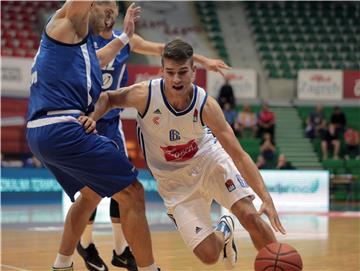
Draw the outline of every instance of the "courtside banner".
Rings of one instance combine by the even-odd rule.
[[[344,98],[347,99],[360,99],[360,71],[344,71]]]
[[[29,92],[31,80],[31,67],[34,59],[24,58],[2,57],[1,66],[1,80],[2,88],[1,86],[2,96],[6,96],[27,97],[29,96]]]
[[[257,99],[257,74],[255,70],[249,69],[231,69],[230,71],[226,71],[225,75],[229,80],[230,85],[233,87],[234,95],[237,100],[242,99]],[[218,73],[212,72],[207,73],[207,90],[211,96],[218,98],[220,88],[221,88],[225,81],[223,76]]]
[[[298,99],[303,100],[341,100],[343,97],[343,72],[340,70],[301,70],[298,72],[297,91],[297,95]]]

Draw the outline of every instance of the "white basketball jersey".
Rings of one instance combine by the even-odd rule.
[[[149,82],[149,93],[146,110],[142,116],[138,115],[137,119],[138,125],[138,136],[140,144],[143,150],[147,165],[158,182],[159,193],[163,196],[168,192],[176,190],[181,190],[185,193],[196,186],[196,178],[186,178],[190,174],[185,173],[196,169],[196,165],[205,159],[210,154],[222,148],[209,129],[204,124],[201,117],[203,108],[205,104],[207,97],[205,90],[193,84],[193,96],[190,105],[183,111],[177,111],[170,105],[165,96],[164,89],[164,83],[162,79],[156,79]],[[181,183],[171,185],[171,181],[180,177],[181,174],[183,177]]]

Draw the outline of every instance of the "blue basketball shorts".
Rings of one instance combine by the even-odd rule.
[[[86,134],[84,129],[74,117],[74,121],[61,122],[34,128],[27,128],[26,134],[29,146],[34,155],[53,173],[59,183],[73,202],[75,193],[86,186],[93,190],[102,197],[109,197],[125,188],[135,181],[138,173],[134,166],[130,163],[124,151],[120,151],[117,145],[110,139],[104,136],[97,134]]]

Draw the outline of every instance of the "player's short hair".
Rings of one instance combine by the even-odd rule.
[[[162,66],[163,64],[163,60],[164,58],[173,60],[177,62],[181,62],[183,63],[190,59],[192,60],[193,54],[193,49],[191,45],[180,39],[174,39],[166,44],[163,51],[162,58]]]

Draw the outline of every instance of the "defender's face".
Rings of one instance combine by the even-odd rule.
[[[173,60],[164,58],[163,63],[162,71],[164,79],[166,90],[171,92],[177,95],[187,94],[188,92],[192,90],[192,83],[194,80],[195,71],[195,67],[193,64],[192,59],[190,59],[185,62],[177,62]]]
[[[92,29],[93,34],[98,35],[102,30],[103,32],[106,28],[106,20],[109,8],[111,9],[112,4],[114,3],[111,1],[107,1],[97,2],[95,1],[90,13],[90,25]]]

